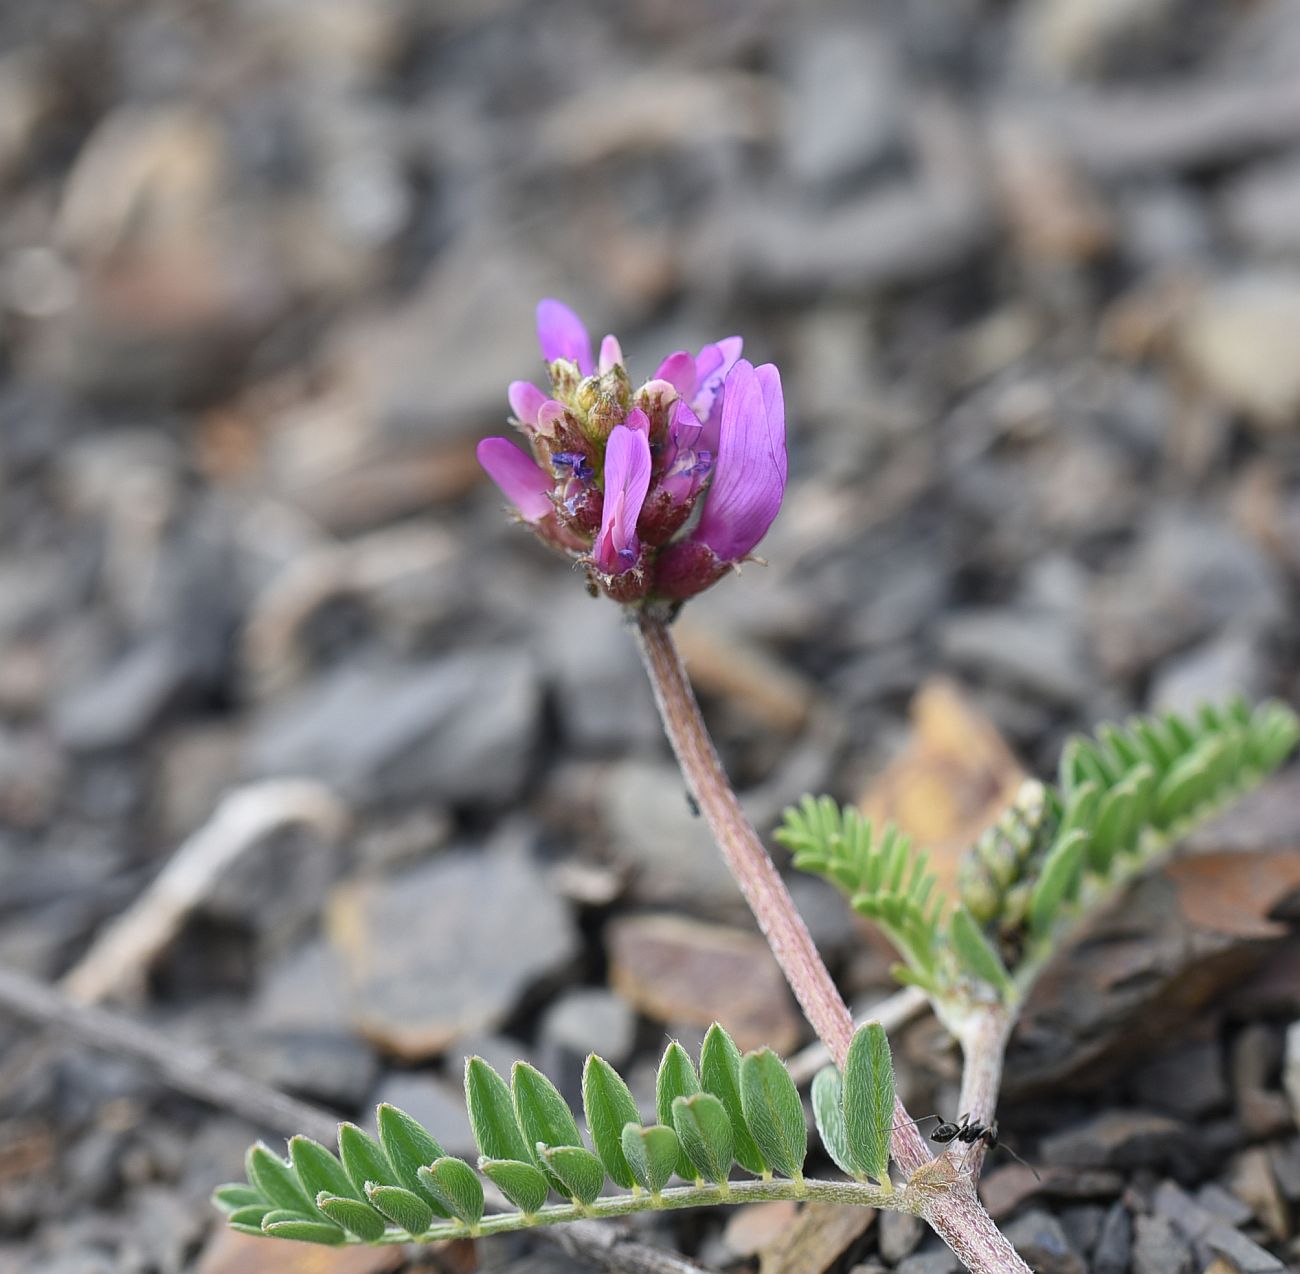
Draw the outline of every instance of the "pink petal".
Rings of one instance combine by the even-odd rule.
[[[480,441],[475,452],[480,464],[508,499],[512,502],[527,521],[536,522],[552,511],[553,507],[549,497],[554,481],[538,467],[531,458],[505,437],[491,437]]]
[[[546,395],[534,385],[525,381],[513,381],[508,388],[508,399],[515,417],[522,425],[535,426],[537,422],[538,410],[546,400]]]
[[[777,370],[768,364],[759,375],[747,361],[739,360],[728,375],[724,390],[717,464],[701,520],[692,538],[710,547],[720,560],[734,561],[744,557],[759,542],[779,510],[785,487],[787,470],[783,400]]]
[[[696,359],[697,389],[694,393],[691,405],[699,419],[705,423],[705,429],[701,444],[705,448],[716,452],[719,441],[721,406],[720,399],[726,378],[739,358],[743,344],[742,338],[735,336],[702,348]]]
[[[545,299],[538,303],[536,312],[539,341],[544,359],[549,363],[562,358],[576,363],[583,376],[592,375],[594,368],[590,336],[578,315],[562,303],[553,299]]]
[[[612,370],[614,366],[623,364],[624,360],[621,346],[617,338],[612,335],[608,335],[603,338],[600,348],[598,370],[602,375]]]
[[[696,373],[696,361],[685,351],[677,351],[666,358],[655,373],[655,380],[667,381],[673,385],[681,397],[688,398],[695,392],[697,378]]]
[[[646,412],[640,408],[633,408],[628,414],[624,422],[625,427],[631,430],[643,433],[648,437],[650,430],[650,421]]]
[[[604,504],[601,529],[593,547],[593,557],[598,568],[607,574],[619,574],[634,566],[640,545],[636,533],[636,525],[648,490],[651,472],[651,460],[648,437],[644,432],[619,425],[612,430],[606,447]]]

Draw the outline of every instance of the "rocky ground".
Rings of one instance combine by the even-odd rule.
[[[718,1014],[747,1042],[796,1051],[809,1037],[683,794],[619,616],[504,518],[471,453],[505,416],[504,385],[536,369],[532,303],[554,293],[622,336],[635,372],[667,351],[737,331],[786,378],[793,481],[759,567],[691,604],[680,634],[727,762],[762,829],[810,787],[892,811],[930,841],[960,845],[989,818],[1018,769],[1050,773],[1065,735],[1105,717],[1227,693],[1300,695],[1300,6],[1292,0],[910,0],[885,8],[639,0],[636,4],[265,0],[221,4],[20,0],[0,7],[0,961],[47,981],[60,979],[348,1118],[391,1099],[430,1123],[453,1153],[471,1149],[455,1083],[463,1054],[532,1058],[570,1084],[594,1047],[648,1091],[666,1033],[691,1041]],[[1039,1271],[1254,1273],[1300,1261],[1300,1039],[1283,1086],[1285,1028],[1300,1017],[1300,782],[1294,770],[1201,840],[1203,855],[1142,883],[1041,984],[1010,1056],[1003,1135],[1044,1177],[993,1156],[985,1196]],[[328,1267],[291,1246],[223,1239],[205,1200],[259,1130],[166,1090],[142,1067],[0,1019],[0,1269],[54,1274],[578,1268],[543,1245],[502,1239],[437,1255],[360,1254]],[[795,1218],[774,1206],[648,1221],[642,1235],[723,1270],[939,1274],[951,1259],[897,1215]],[[310,778],[311,815],[273,819],[146,965],[82,964],[91,944],[240,785],[286,776]],[[814,881],[796,889],[845,993],[862,1005],[888,991],[887,956]],[[932,1021],[895,1038],[912,1109],[955,1114],[955,1062]]]

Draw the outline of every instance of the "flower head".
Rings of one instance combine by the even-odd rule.
[[[784,409],[779,374],[772,364],[755,368],[741,357],[741,339],[734,336],[704,347],[695,356],[680,350],[664,359],[653,378],[634,391],[617,338],[606,335],[595,358],[590,334],[575,313],[557,300],[543,300],[537,307],[539,341],[550,381],[549,393],[528,382],[514,381],[507,390],[514,422],[531,445],[531,457],[504,438],[485,439],[478,448],[480,462],[527,523],[546,541],[583,562],[594,585],[624,603],[655,596],[676,602],[706,588],[753,550],[780,508],[786,480]]]

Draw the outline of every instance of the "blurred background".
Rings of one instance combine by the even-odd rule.
[[[1051,773],[1065,734],[1110,716],[1226,695],[1300,694],[1300,5],[1291,0],[904,0],[892,5],[481,0],[6,0],[0,27],[0,963],[133,1013],[346,1118],[391,1099],[428,1122],[453,1154],[471,1151],[456,1085],[462,1056],[531,1057],[573,1090],[589,1048],[625,1067],[644,1096],[666,1033],[692,1043],[720,1015],[743,1043],[795,1051],[810,1039],[684,795],[619,613],[509,520],[472,458],[475,441],[504,424],[506,383],[540,373],[532,307],[553,294],[623,341],[635,379],[670,351],[740,332],[753,361],[777,361],[787,390],[792,484],[757,565],[690,604],[678,628],[707,713],[760,830],[809,788],[893,814],[943,853],[969,843],[1026,773]],[[1300,1145],[1281,1081],[1285,1024],[1300,1016],[1300,787],[1293,772],[1202,840],[1203,858],[1147,882],[1041,985],[1012,1055],[1003,1131],[1045,1178],[993,1160],[989,1203],[1051,1270],[1193,1269],[1168,1200],[1196,1196],[1242,1240],[1294,1260]],[[139,1066],[0,1016],[0,1269],[64,1274],[405,1269],[397,1252],[345,1257],[217,1234],[206,1193],[235,1174],[256,1127],[171,1094]],[[797,1223],[782,1210],[651,1220],[642,1234],[722,1269],[948,1269],[903,1222],[860,1215],[812,1254],[782,1248]],[[889,992],[888,957],[816,881],[795,888],[845,993],[861,1007]],[[916,1111],[954,1111],[956,1065],[932,1022],[897,1036]],[[542,1245],[505,1239],[418,1258],[430,1269],[581,1270]],[[208,876],[150,939],[132,907],[183,843]]]

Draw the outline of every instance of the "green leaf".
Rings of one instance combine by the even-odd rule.
[[[597,1198],[603,1185],[605,1176],[603,1165],[595,1155],[581,1146],[545,1146],[539,1142],[538,1151],[552,1172],[565,1185],[568,1196],[584,1204],[589,1204]]]
[[[592,1053],[585,1063],[582,1083],[583,1101],[588,1128],[593,1145],[610,1179],[625,1189],[632,1188],[634,1179],[622,1150],[621,1137],[623,1127],[630,1122],[639,1122],[640,1116],[636,1103],[624,1081],[604,1059]]]
[[[244,1183],[228,1183],[216,1188],[211,1197],[215,1206],[224,1212],[231,1213],[242,1208],[266,1203],[258,1189]]]
[[[430,1165],[419,1169],[420,1179],[427,1189],[457,1218],[470,1227],[475,1227],[482,1218],[484,1207],[484,1196],[481,1180],[470,1165],[455,1157],[443,1156]]]
[[[511,1091],[503,1078],[481,1057],[474,1056],[467,1059],[465,1066],[465,1090],[471,1128],[481,1154],[488,1159],[531,1161],[531,1154],[516,1118]]]
[[[480,1158],[478,1165],[481,1172],[485,1174],[520,1211],[527,1215],[535,1214],[545,1203],[549,1190],[546,1178],[533,1164],[514,1160],[495,1160]]]
[[[1082,871],[1088,836],[1084,829],[1076,828],[1055,842],[1044,861],[1030,901],[1029,916],[1032,931],[1038,937],[1048,933],[1064,905],[1074,893]]]
[[[407,1190],[420,1196],[426,1193],[418,1174],[420,1167],[428,1166],[447,1153],[421,1124],[405,1112],[387,1103],[381,1103],[377,1109],[377,1129],[381,1146],[399,1181]],[[435,1214],[443,1216],[449,1215],[440,1203],[430,1195],[425,1200],[432,1205]]]
[[[741,1054],[733,1039],[720,1024],[713,1023],[705,1037],[700,1055],[700,1080],[703,1090],[716,1096],[722,1103],[730,1119],[733,1131],[735,1160],[749,1172],[759,1176],[769,1172],[769,1167],[763,1158],[744,1119],[740,1093]]]
[[[842,1107],[840,1071],[831,1063],[816,1074],[811,1087],[811,1101],[815,1120],[823,1145],[832,1159],[846,1175],[854,1177],[860,1175],[849,1154]]]
[[[355,1186],[364,1193],[368,1182],[385,1185],[400,1185],[398,1177],[380,1145],[367,1133],[353,1123],[342,1123],[339,1128],[338,1140],[341,1160],[344,1168]]]
[[[581,1144],[581,1138],[575,1118],[567,1104],[551,1082],[531,1065],[521,1061],[515,1063],[512,1072],[512,1094],[515,1117],[531,1148],[529,1155],[540,1168],[547,1169],[548,1163],[535,1149],[538,1142],[547,1146],[571,1146]],[[565,1182],[551,1173],[551,1183],[561,1194],[566,1190]]]
[[[247,1227],[260,1233],[261,1229],[261,1223],[265,1216],[274,1210],[263,1200],[257,1204],[245,1205],[230,1212],[227,1218],[228,1223],[236,1228]]]
[[[978,925],[963,905],[953,911],[949,932],[955,954],[966,971],[989,984],[1005,997],[1014,991],[1010,978],[1000,957],[991,945]]]
[[[299,1135],[289,1139],[290,1158],[299,1180],[309,1198],[315,1199],[320,1192],[341,1197],[363,1200],[365,1195],[353,1183],[337,1158],[323,1146],[307,1137]]]
[[[659,1125],[646,1128],[630,1122],[623,1130],[621,1141],[625,1157],[637,1183],[652,1194],[658,1195],[676,1170],[680,1159],[684,1157],[675,1131],[670,1127]]]
[[[882,1184],[889,1184],[888,1167],[890,1139],[892,1131],[895,1085],[889,1043],[883,1027],[879,1022],[868,1022],[855,1032],[846,1058],[842,1089],[844,1123],[848,1154],[859,1170]]]
[[[341,1245],[346,1242],[346,1234],[341,1228],[331,1223],[289,1210],[277,1210],[269,1213],[262,1219],[262,1233],[279,1238],[335,1246]]]
[[[1058,839],[1062,839],[1075,829],[1087,829],[1092,826],[1097,808],[1100,802],[1100,791],[1094,782],[1086,782],[1069,793],[1060,825],[1057,832]]]
[[[802,1166],[807,1152],[807,1134],[802,1105],[795,1084],[782,1062],[772,1050],[763,1048],[743,1056],[741,1068],[741,1095],[744,1118],[762,1155],[782,1176],[802,1180]]]
[[[733,1159],[734,1143],[731,1122],[721,1101],[713,1095],[701,1092],[689,1097],[677,1097],[673,1103],[674,1127],[684,1152],[694,1168],[697,1178],[720,1185],[727,1181]]]
[[[673,1128],[672,1105],[678,1096],[690,1096],[701,1090],[692,1061],[686,1051],[677,1041],[671,1041],[666,1048],[660,1063],[656,1079],[656,1111],[659,1124]],[[683,1151],[679,1158],[676,1171],[685,1180],[694,1180],[694,1167]]]
[[[249,1181],[258,1191],[263,1199],[275,1209],[301,1214],[310,1218],[316,1214],[316,1209],[288,1164],[263,1143],[257,1142],[246,1154],[246,1169]]]
[[[384,1235],[386,1228],[384,1220],[371,1206],[350,1196],[336,1196],[323,1191],[317,1196],[317,1206],[331,1220],[367,1243],[373,1243]]]
[[[373,1185],[367,1192],[370,1201],[376,1209],[400,1228],[413,1236],[418,1236],[428,1229],[436,1213],[427,1200],[433,1197],[421,1182],[419,1193],[400,1186]],[[451,1213],[439,1203],[436,1215],[440,1217],[449,1217]]]

